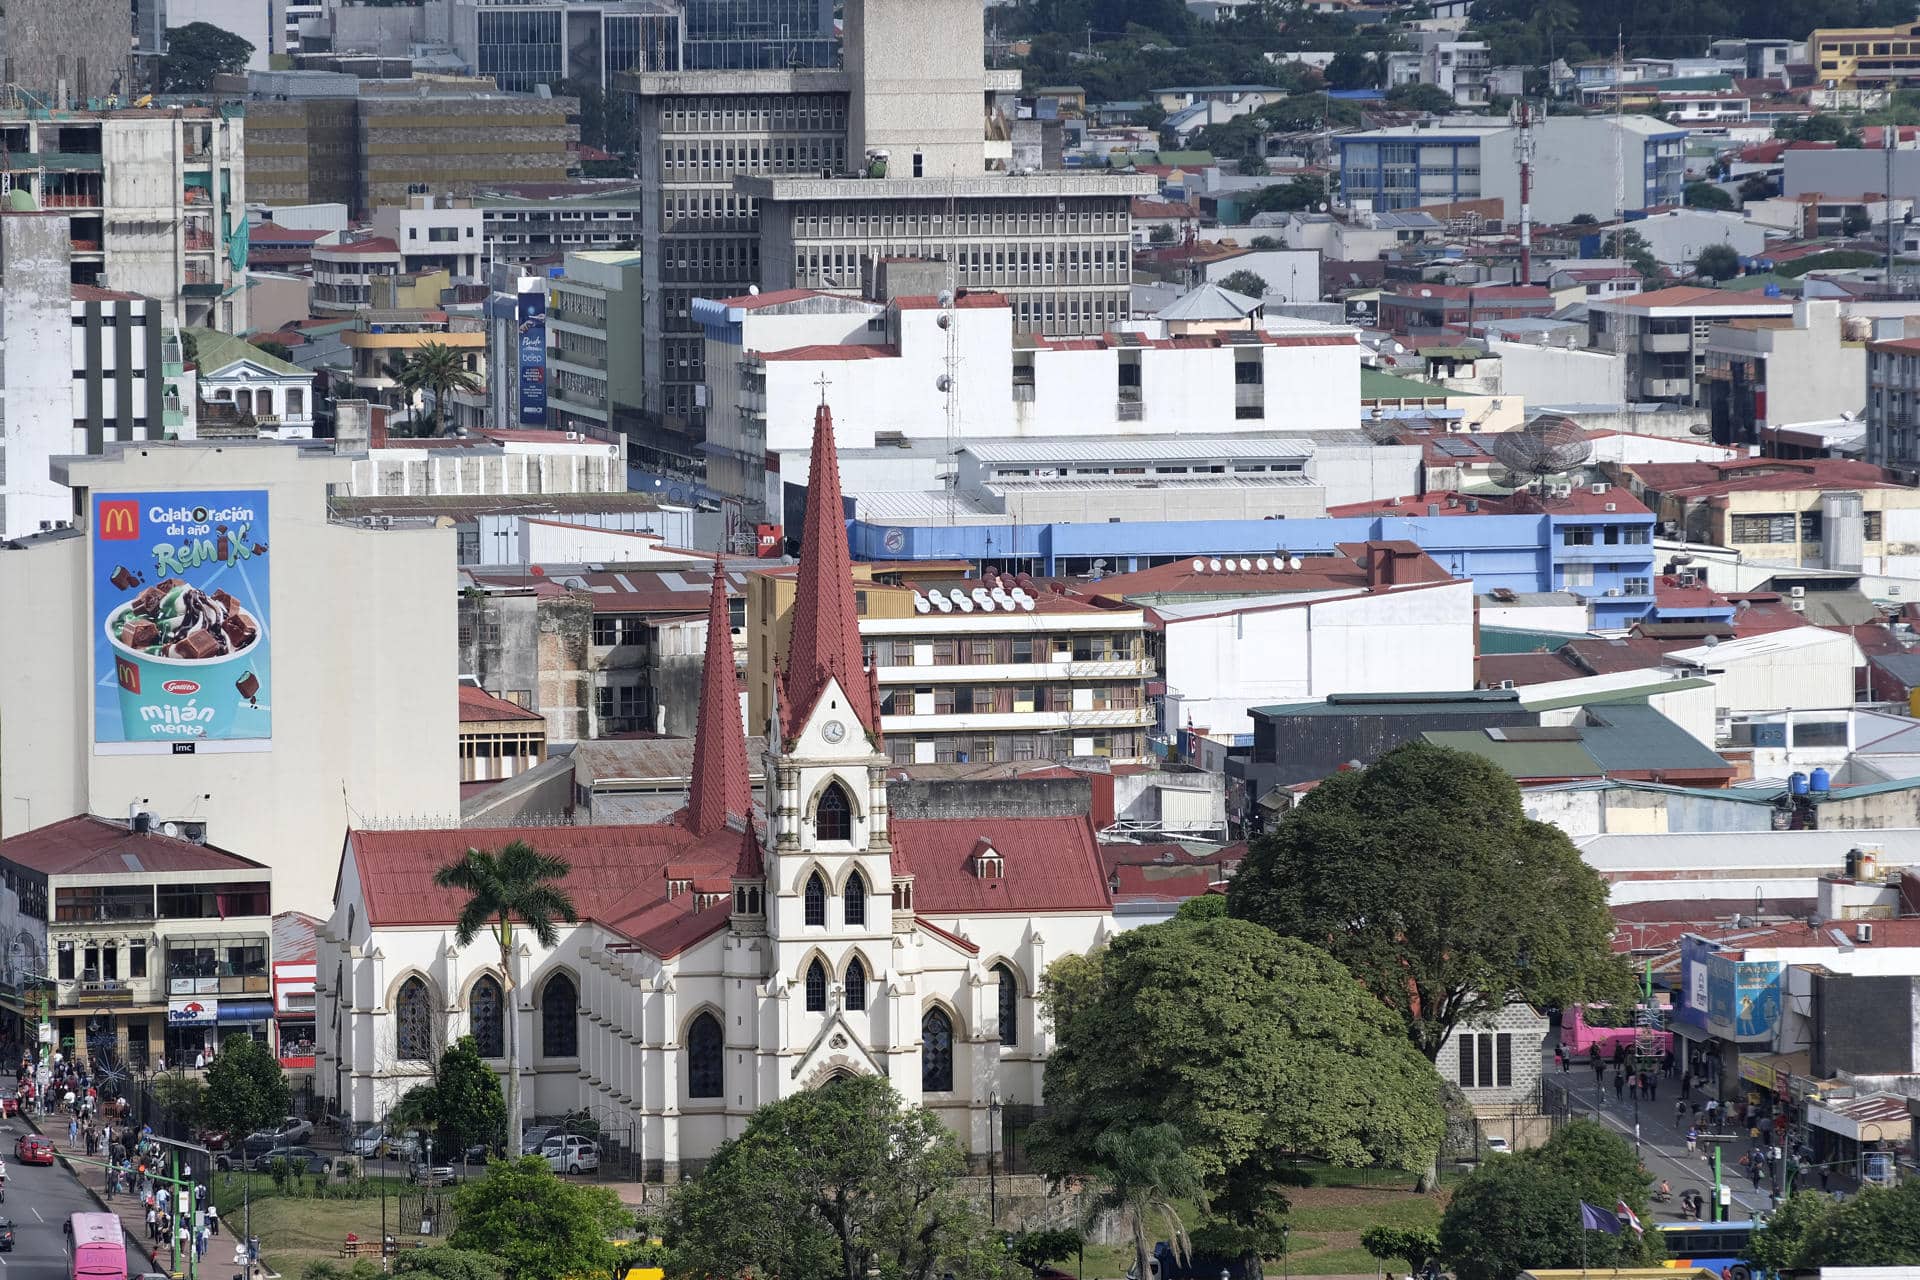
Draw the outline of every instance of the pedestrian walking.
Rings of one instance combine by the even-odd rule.
[[[1651,1074],[1646,1077],[1647,1100],[1657,1102],[1657,1095],[1659,1078],[1657,1074]]]
[[[219,1234],[219,1212],[216,1204],[209,1202],[206,1211],[206,1220],[211,1233],[215,1235]]]
[[[145,1216],[146,1220],[147,1238],[152,1241],[157,1238],[156,1228],[158,1216],[156,1210],[149,1203]]]
[[[1616,1072],[1614,1081],[1616,1101],[1622,1100],[1624,1094],[1626,1081],[1624,1073]]]
[[[1687,1107],[1684,1101],[1677,1101],[1675,1107],[1675,1122],[1676,1128],[1684,1126],[1686,1119]]]
[[[1699,1133],[1697,1127],[1689,1127],[1686,1132],[1686,1141],[1688,1154],[1692,1154],[1696,1152]]]

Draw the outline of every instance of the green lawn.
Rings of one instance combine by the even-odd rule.
[[[237,1240],[244,1235],[246,1184],[251,1183],[251,1232],[260,1239],[263,1262],[282,1275],[298,1278],[307,1263],[319,1258],[338,1259],[346,1235],[352,1233],[365,1240],[379,1240],[382,1227],[382,1201],[378,1194],[363,1200],[329,1200],[281,1195],[267,1174],[220,1173],[214,1176],[212,1191],[220,1213],[223,1235]],[[409,1185],[402,1178],[370,1179],[376,1190],[383,1180],[388,1194],[385,1203],[387,1230],[404,1241],[413,1238],[402,1233],[398,1215],[398,1194]]]

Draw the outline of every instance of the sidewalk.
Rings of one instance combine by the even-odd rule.
[[[1657,1099],[1636,1101],[1629,1097],[1615,1098],[1611,1069],[1604,1089],[1595,1086],[1592,1070],[1577,1063],[1566,1073],[1557,1069],[1549,1052],[1546,1062],[1546,1089],[1564,1089],[1573,1114],[1589,1116],[1633,1142],[1638,1123],[1642,1161],[1655,1180],[1670,1181],[1674,1200],[1668,1205],[1649,1205],[1650,1215],[1662,1221],[1682,1221],[1679,1203],[1682,1191],[1693,1189],[1712,1201],[1712,1144],[1701,1142],[1693,1155],[1686,1151],[1686,1131],[1695,1122],[1675,1123],[1675,1105],[1680,1093],[1679,1079],[1660,1079]],[[1773,1203],[1765,1180],[1757,1190],[1738,1162],[1751,1146],[1745,1139],[1724,1145],[1721,1153],[1723,1184],[1732,1190],[1729,1218],[1733,1220],[1751,1219],[1771,1211]]]
[[[65,1149],[65,1126],[57,1116],[43,1117],[56,1123],[57,1131],[49,1135],[38,1125],[39,1115],[23,1108],[16,1117],[33,1133],[48,1137],[60,1164],[104,1211],[114,1213],[121,1221],[129,1248],[140,1257],[146,1259],[146,1271],[165,1273],[169,1271],[155,1256],[147,1238],[144,1209],[137,1197],[123,1194],[108,1199],[102,1193],[105,1175],[104,1170],[88,1164],[74,1165]]]

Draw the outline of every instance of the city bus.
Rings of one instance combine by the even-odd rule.
[[[1726,1280],[1758,1280],[1758,1273],[1744,1258],[1757,1223],[1750,1219],[1720,1222],[1664,1222],[1659,1224],[1668,1257],[1663,1265],[1670,1268],[1690,1268],[1708,1270]]]
[[[126,1280],[129,1274],[125,1239],[120,1220],[111,1213],[87,1212],[72,1214],[65,1225],[69,1263],[69,1280]]]

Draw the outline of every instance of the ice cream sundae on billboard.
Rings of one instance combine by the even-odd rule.
[[[263,490],[96,496],[92,534],[95,614],[101,627],[96,658],[95,741],[97,750],[176,752],[263,749],[270,737],[268,636],[267,495]]]

